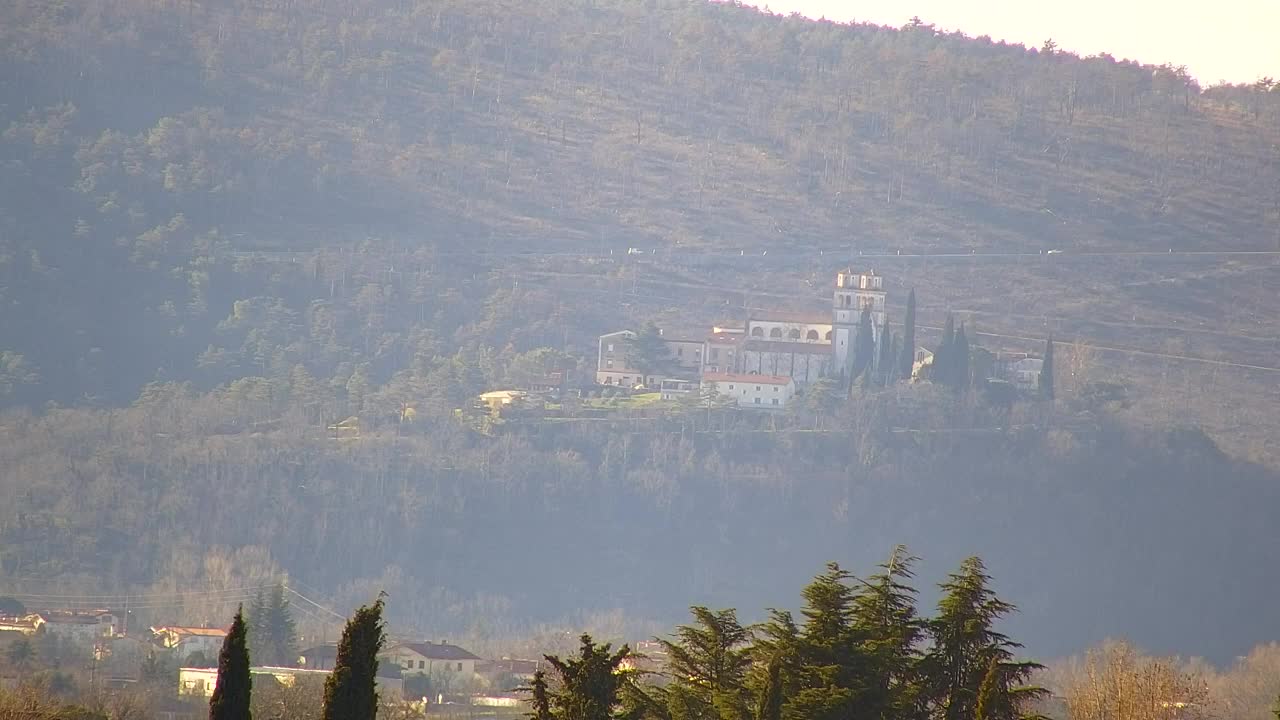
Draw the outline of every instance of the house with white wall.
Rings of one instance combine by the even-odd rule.
[[[476,664],[481,658],[458,646],[443,642],[398,642],[390,645],[379,657],[380,661],[398,665],[403,676],[424,675],[455,690],[468,686],[474,681]]]
[[[704,392],[713,392],[722,397],[734,400],[739,407],[758,409],[779,410],[785,408],[795,395],[796,385],[793,378],[782,376],[733,373],[708,373],[703,376],[701,386]]]

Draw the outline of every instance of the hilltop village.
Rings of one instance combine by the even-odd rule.
[[[1023,353],[992,353],[970,343],[963,326],[946,328],[939,344],[932,348],[915,343],[914,294],[909,298],[907,316],[899,321],[900,334],[893,333],[887,313],[888,294],[884,277],[874,271],[844,270],[835,273],[829,311],[808,313],[783,310],[755,312],[738,321],[714,324],[703,333],[679,335],[654,326],[612,331],[599,336],[591,386],[574,388],[561,370],[552,371],[544,381],[525,388],[498,389],[481,395],[476,405],[498,414],[526,407],[542,398],[557,401],[568,395],[580,398],[625,396],[666,403],[702,400],[709,404],[765,411],[783,410],[817,384],[846,389],[857,384],[882,386],[902,382],[941,382],[994,388],[1008,395],[1049,392],[1040,381],[1045,358]],[[945,369],[934,365],[939,354],[950,358]]]

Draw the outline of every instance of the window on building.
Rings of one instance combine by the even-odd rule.
[[[789,338],[793,340],[798,340],[801,336],[801,332],[798,328],[794,328],[789,331]]]
[[[774,386],[773,389],[774,393],[779,392],[779,388],[778,386]]]
[[[782,338],[782,332],[780,328],[773,328],[770,332],[770,338]]]
[[[810,329],[806,335],[806,339],[810,341],[815,341],[819,340],[819,336],[818,331]]]
[[[614,352],[614,345],[613,343],[609,343],[608,345],[607,343],[607,352]]]
[[[776,405],[775,406],[779,404],[779,400],[777,398],[773,398],[775,399],[772,399],[772,405]]]
[[[460,672],[463,668],[462,662],[458,662],[456,665],[456,670]]]
[[[425,667],[425,661],[423,660],[419,660],[418,663],[418,669],[424,669]]]
[[[760,391],[761,390],[761,386],[760,385],[756,385],[755,388],[756,391]]]
[[[763,328],[757,326],[752,328],[751,333],[752,337],[763,337]]]
[[[734,385],[732,384],[729,385],[729,390],[733,390],[734,389]]]
[[[608,368],[612,368],[613,366],[613,360],[611,359],[607,359],[606,362],[606,367]]]
[[[761,398],[757,397],[755,398],[754,399],[754,404],[761,404]]]

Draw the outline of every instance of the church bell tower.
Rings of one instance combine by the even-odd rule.
[[[852,372],[855,340],[863,309],[869,310],[873,336],[877,345],[885,322],[887,293],[883,286],[883,278],[873,271],[859,272],[849,269],[838,272],[836,279],[836,286],[833,293],[833,320],[832,347],[835,370],[848,379]],[[873,362],[878,353],[873,353]]]

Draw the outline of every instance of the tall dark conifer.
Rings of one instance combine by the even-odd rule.
[[[264,626],[266,635],[263,650],[266,654],[266,659],[270,664],[280,666],[293,666],[298,660],[296,633],[296,626],[291,613],[283,584],[278,583],[273,589],[265,611],[266,615]]]
[[[251,682],[250,663],[247,642],[247,630],[242,607],[237,612],[222,647],[219,657],[217,683],[210,701],[209,720],[250,720]]]
[[[861,315],[854,346],[853,377],[855,378],[869,368],[875,356],[875,344],[873,323],[869,309],[864,308]]]
[[[948,312],[945,322],[940,343],[935,351],[930,373],[930,377],[933,382],[946,385],[952,384],[954,376],[955,332],[954,316]]]
[[[323,720],[374,720],[377,710],[378,696],[376,688],[377,656],[385,641],[384,623],[382,618],[384,599],[380,597],[373,605],[360,607],[347,623],[338,646],[334,669],[325,682]]]
[[[910,380],[914,363],[915,344],[916,302],[914,287],[909,293],[902,337],[902,345],[900,353],[899,370],[901,379]]]
[[[1049,337],[1046,342],[1041,370],[1039,377],[1039,394],[1042,399],[1049,400],[1054,400],[1054,343],[1052,337]]]
[[[892,353],[893,349],[893,335],[890,329],[887,315],[881,329],[879,354],[876,365],[878,378],[885,384],[889,384],[896,375],[897,371]]]
[[[970,346],[967,336],[964,323],[962,323],[956,334],[953,353],[951,374],[953,387],[962,390],[969,387],[971,381],[970,376]]]
[[[853,716],[857,703],[863,665],[851,624],[854,592],[851,586],[852,576],[834,563],[830,563],[826,572],[816,577],[802,592],[805,603],[802,613],[805,617],[798,644],[800,666],[797,691],[787,701],[786,716],[811,720],[834,720]]]

